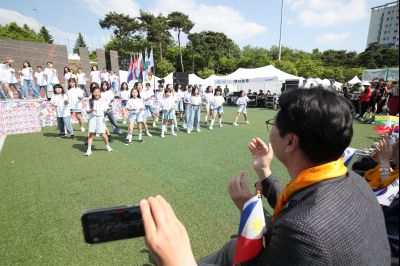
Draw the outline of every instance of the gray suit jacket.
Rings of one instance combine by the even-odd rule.
[[[253,265],[381,265],[391,265],[390,250],[382,211],[371,189],[365,180],[353,172],[349,172],[347,175],[333,179],[326,180],[304,189],[295,193],[286,206],[279,214],[276,219],[269,227],[265,237],[266,248],[262,254],[248,264]],[[269,176],[263,183],[264,196],[268,199],[269,204],[274,208],[278,197],[282,190],[276,178]]]

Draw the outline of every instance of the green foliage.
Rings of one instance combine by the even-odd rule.
[[[203,69],[198,71],[197,74],[200,77],[204,79],[207,78],[212,75],[216,73],[214,71],[213,69],[205,68]]]
[[[159,77],[164,77],[171,73],[171,72],[175,72],[176,70],[172,63],[168,60],[164,58],[164,59],[157,61],[156,62],[156,75]]]
[[[18,26],[17,23],[13,22],[2,26],[1,24],[0,27],[0,38],[3,39],[10,39],[15,40],[30,41],[44,43],[46,42],[42,35],[41,34],[37,34],[34,30],[30,29],[26,24],[22,27]]]
[[[95,62],[97,62],[97,54],[95,50],[94,50],[90,52],[89,53],[89,60]]]
[[[50,44],[53,44],[54,41],[52,36],[49,32],[45,26],[42,26],[40,30],[39,34],[42,35],[45,41]]]
[[[294,63],[287,61],[275,61],[274,66],[279,69],[290,74],[298,76],[298,71]]]
[[[81,33],[79,31],[78,37],[77,37],[73,51],[74,54],[78,54],[79,56],[79,47],[87,47],[87,46]]]

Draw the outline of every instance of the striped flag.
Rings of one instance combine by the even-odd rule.
[[[342,156],[344,163],[345,166],[347,167],[350,163],[352,159],[356,153],[356,149],[349,147],[343,152]]]
[[[129,66],[128,68],[128,72],[127,83],[128,83],[132,80],[134,79],[134,72],[133,74],[134,65],[133,60],[131,55],[130,60]]]
[[[247,261],[257,256],[263,249],[263,235],[266,229],[265,219],[262,205],[261,196],[256,195],[245,203],[243,211],[241,216],[240,223],[234,256],[234,265]]]
[[[399,118],[395,116],[375,116],[374,126],[373,130],[377,131],[378,134],[383,135],[390,133],[392,133],[395,129],[395,125],[397,121],[397,132],[398,130],[398,126]]]

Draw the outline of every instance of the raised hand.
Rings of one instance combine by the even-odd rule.
[[[250,199],[254,196],[249,190],[248,183],[248,177],[247,179],[248,173],[243,171],[242,172],[231,180],[228,184],[227,188],[232,200],[238,208],[240,212],[242,212],[244,204]]]
[[[273,158],[273,152],[272,147],[270,143],[268,145],[263,142],[260,138],[254,138],[248,145],[248,147],[252,155],[253,159],[252,161],[254,170],[255,170],[259,178],[262,179],[269,176],[271,174],[270,165]]]

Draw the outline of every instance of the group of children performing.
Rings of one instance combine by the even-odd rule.
[[[120,90],[120,97],[122,101],[123,113],[123,125],[129,123],[125,146],[133,143],[133,131],[136,125],[138,129],[138,142],[143,142],[143,128],[147,136],[151,137],[148,127],[147,121],[151,114],[154,128],[160,117],[162,122],[161,129],[161,138],[164,138],[169,124],[172,136],[177,136],[178,127],[177,116],[183,123],[183,127],[189,135],[194,130],[200,133],[200,118],[202,105],[205,109],[204,125],[208,126],[208,130],[212,130],[218,116],[218,126],[222,127],[224,97],[223,98],[221,89],[217,88],[214,92],[210,85],[203,94],[197,86],[187,85],[184,89],[180,84],[176,84],[176,91],[170,83],[164,88],[163,84],[158,84],[158,89],[155,93],[148,82],[144,88],[141,82],[136,82],[133,88],[129,90],[128,83],[122,82]],[[110,87],[109,82],[104,81],[99,84],[93,81],[90,86],[90,95],[86,111],[88,115],[88,128],[87,143],[88,147],[85,155],[90,156],[94,136],[101,135],[109,152],[113,151],[109,143],[113,141],[111,135],[106,125],[105,118],[107,116],[116,134],[120,134],[120,130],[112,110],[112,103],[114,99],[114,94]],[[74,132],[70,119],[70,114],[75,113],[82,132],[85,132],[82,116],[82,101],[84,97],[84,91],[78,87],[75,78],[70,78],[67,83],[69,88],[65,93],[61,84],[54,85],[54,94],[51,98],[50,102],[56,110],[58,126],[60,131],[59,137],[65,137],[67,131],[73,140],[75,137]],[[237,121],[241,113],[245,116],[245,123],[249,124],[247,113],[247,104],[250,100],[242,90],[240,96],[236,101],[238,108],[233,126],[238,126]]]

